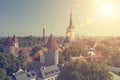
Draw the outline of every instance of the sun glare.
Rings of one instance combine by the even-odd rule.
[[[109,5],[102,5],[102,8],[105,13],[113,12],[112,11],[112,7]]]
[[[104,13],[106,15],[113,15],[115,12],[115,7],[113,5],[109,4],[102,4],[101,7],[102,13]]]

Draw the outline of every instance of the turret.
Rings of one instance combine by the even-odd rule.
[[[45,61],[47,65],[57,65],[59,61],[57,60],[59,59],[58,56],[58,47],[56,42],[52,34],[51,34],[48,39],[46,46],[48,50],[48,51],[45,56]]]
[[[5,42],[4,43],[3,52],[6,53],[10,53],[14,55],[16,55],[16,50],[18,47],[18,40],[16,36],[14,34],[13,38],[12,38],[8,36]]]
[[[14,47],[17,48],[18,48],[18,39],[14,34],[13,39]]]
[[[41,42],[43,46],[44,45],[47,43],[47,40],[45,36],[45,29],[43,27],[43,34]]]

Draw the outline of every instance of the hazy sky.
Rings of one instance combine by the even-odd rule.
[[[41,36],[42,34],[42,30],[44,27],[46,31],[46,35],[48,35],[51,33],[52,33],[56,36],[64,36],[67,28],[69,24],[70,9],[72,9],[73,23],[74,26],[76,31],[76,35],[78,32],[80,35],[89,36],[102,36],[106,35],[110,36],[111,35],[116,36],[114,35],[120,36],[120,0],[0,0],[0,36],[6,36],[15,34],[18,36],[27,36],[25,35]]]

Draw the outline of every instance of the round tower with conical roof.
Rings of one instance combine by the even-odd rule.
[[[5,42],[4,41],[3,52],[6,53],[10,53],[14,55],[16,55],[16,50],[18,47],[18,40],[16,36],[14,35],[12,38],[8,36]]]
[[[47,66],[52,65],[57,65],[59,61],[58,47],[56,42],[52,34],[51,34],[48,39],[46,46],[48,50],[46,54],[45,55],[45,63]]]

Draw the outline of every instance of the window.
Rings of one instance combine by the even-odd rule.
[[[53,80],[53,78],[50,79]]]
[[[35,76],[35,73],[31,73],[32,76]]]
[[[47,73],[44,74],[47,75]]]
[[[26,74],[27,77],[30,77],[30,74]]]
[[[50,53],[49,49],[48,52],[49,53]]]
[[[54,70],[57,72],[59,70]]]
[[[54,71],[51,72],[54,73]]]
[[[57,80],[57,77],[55,77],[55,80]]]
[[[51,74],[51,72],[48,72],[48,74]]]

